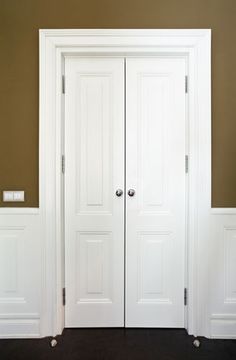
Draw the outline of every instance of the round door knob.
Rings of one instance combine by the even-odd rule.
[[[135,192],[135,190],[134,189],[130,189],[128,190],[128,194],[130,197],[134,196]]]
[[[116,196],[118,197],[122,196],[123,192],[123,190],[121,189],[117,189],[116,192]]]

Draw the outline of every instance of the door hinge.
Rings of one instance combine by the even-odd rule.
[[[65,94],[65,77],[66,76],[62,75],[62,93]]]
[[[188,298],[187,293],[187,288],[184,288],[184,304],[186,307]]]
[[[188,173],[189,169],[189,156],[187,155],[185,155],[185,173]]]
[[[185,76],[185,93],[188,93],[188,76]]]
[[[62,290],[62,296],[63,306],[65,306],[66,302],[66,290],[64,287]]]
[[[64,175],[65,171],[65,157],[63,154],[61,160],[61,166],[62,172]]]

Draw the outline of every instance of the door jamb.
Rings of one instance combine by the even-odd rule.
[[[67,55],[88,56],[92,54],[104,54],[113,56],[126,55],[145,55],[185,56],[188,60],[189,91],[188,95],[189,135],[189,186],[188,217],[188,258],[188,301],[187,316],[188,320],[187,329],[189,334],[208,336],[208,275],[207,262],[209,250],[209,218],[211,206],[211,65],[211,29],[186,30],[98,30],[40,30],[40,92],[39,155],[39,206],[43,215],[42,220],[43,235],[42,244],[42,269],[41,336],[54,336],[61,333],[64,327],[64,309],[62,303],[62,291],[64,279],[63,268],[63,192],[63,177],[61,172],[62,138],[63,106],[61,86],[61,77],[63,73],[63,57]]]

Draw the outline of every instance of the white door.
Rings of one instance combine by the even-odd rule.
[[[124,195],[116,196],[116,189],[124,190],[124,60],[120,58],[72,58],[66,58],[65,65],[66,84],[65,103],[65,154],[66,160],[65,183],[65,278],[66,294],[65,321],[66,327],[95,327],[124,326]]]
[[[144,58],[128,58],[126,66],[126,121],[127,125],[126,136],[127,141],[126,145],[127,163],[126,161],[127,190],[131,193],[126,198],[126,212],[127,216],[126,227],[126,327],[184,327],[184,263],[185,241],[185,63],[184,59]]]
[[[110,326],[147,327],[184,327],[184,262],[185,240],[185,59],[157,58],[126,58],[126,85],[124,81],[124,58],[67,58],[65,66],[66,80],[65,111],[65,152],[66,156],[65,193],[66,303],[66,327],[106,327]],[[126,197],[126,228],[124,228],[124,205],[125,193],[121,197],[114,195],[117,189],[124,190],[124,151],[126,147],[126,189],[131,190]],[[126,141],[124,137],[124,115],[126,111]],[[124,283],[124,253],[126,258],[125,281]],[[126,255],[124,247],[124,233],[126,238]],[[126,313],[124,324],[124,306]],[[124,286],[126,295],[124,300]]]

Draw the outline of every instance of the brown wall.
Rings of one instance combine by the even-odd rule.
[[[26,189],[26,202],[22,205],[31,207],[38,206],[38,64],[38,28],[211,28],[213,37],[212,68],[212,84],[213,98],[212,102],[213,128],[213,206],[222,207],[236,207],[236,201],[236,60],[236,48],[235,44],[236,26],[236,0],[231,0],[19,0],[0,0],[0,47],[1,51],[0,62],[1,75],[0,94],[0,191],[10,189]],[[0,206],[4,206],[1,199]]]

